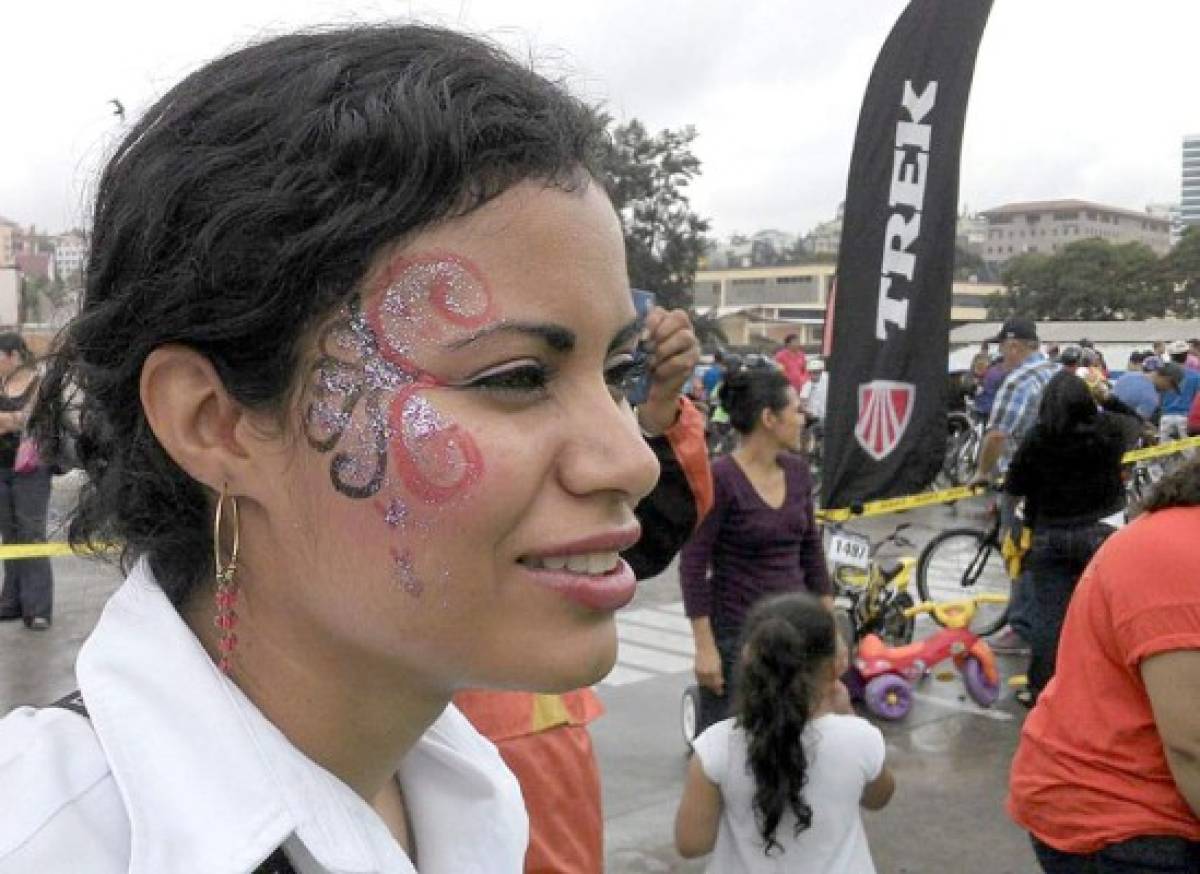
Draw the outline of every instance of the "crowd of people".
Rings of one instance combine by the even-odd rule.
[[[791,337],[768,367],[723,359],[700,379],[700,400],[736,437],[733,451],[710,463],[703,414],[685,394],[700,354],[687,314],[658,309],[639,321],[629,293],[620,222],[600,179],[605,116],[484,42],[444,29],[363,26],[275,37],[213,62],[178,84],[133,127],[100,177],[82,306],[39,376],[21,345],[0,336],[0,485],[4,538],[36,539],[39,523],[68,420],[85,480],[69,531],[73,544],[121,544],[126,575],[77,658],[78,691],[52,707],[20,707],[0,721],[0,872],[574,872],[604,869],[600,776],[587,727],[603,710],[591,688],[616,661],[615,611],[680,551],[683,600],[694,631],[703,723],[678,809],[674,840],[682,856],[711,855],[709,871],[874,872],[860,811],[886,806],[895,788],[881,732],[852,711],[809,470],[802,453],[807,415],[823,413],[828,379]],[[1196,871],[1200,849],[1200,569],[1193,544],[1200,513],[1200,461],[1166,478],[1138,521],[1114,534],[1107,520],[1122,511],[1119,463],[1144,384],[1107,385],[1103,360],[1042,355],[1034,322],[1010,318],[996,339],[1001,355],[980,370],[987,426],[977,477],[1005,471],[1010,515],[1021,498],[1034,543],[1014,595],[1010,632],[1032,644],[1030,713],[1013,768],[1010,815],[1029,831],[1045,872]],[[50,565],[8,562],[0,612],[38,630],[50,625]],[[1198,362],[1169,348],[1142,372],[1156,394],[1158,424],[1174,416]],[[628,394],[647,379],[648,397],[633,410]]]

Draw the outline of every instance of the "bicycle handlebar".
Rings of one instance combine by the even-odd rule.
[[[974,616],[979,605],[986,603],[999,604],[1008,602],[1009,596],[987,593],[966,598],[942,602],[923,601],[904,611],[905,617],[910,618],[926,613],[933,614],[938,623],[949,628],[966,628]]]

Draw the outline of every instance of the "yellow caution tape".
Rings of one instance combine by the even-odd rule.
[[[860,513],[848,508],[834,508],[818,510],[816,514],[821,521],[844,521],[851,518],[883,515],[921,507],[953,502],[975,496],[986,491],[988,487],[981,485],[968,485],[955,488],[863,502]],[[1172,441],[1154,446],[1127,452],[1122,458],[1122,463],[1130,463],[1169,455],[1192,448],[1200,447],[1200,435]]]
[[[1161,444],[1127,452],[1122,458],[1122,463],[1132,463],[1138,461],[1165,456],[1191,448],[1200,447],[1200,435],[1167,442]]]
[[[941,490],[864,502],[859,512],[846,508],[834,508],[818,510],[816,516],[823,521],[843,521],[853,518],[883,515],[921,507],[953,502],[973,497],[988,491],[985,485],[967,485]]]
[[[96,553],[85,549],[75,550],[67,542],[50,542],[48,543],[22,544],[0,545],[0,560],[23,559],[47,557],[56,557],[77,555],[85,557]],[[114,547],[110,547],[99,552],[109,551]]]

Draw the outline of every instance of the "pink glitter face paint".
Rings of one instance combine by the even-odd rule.
[[[393,562],[393,569],[395,581],[401,590],[414,597],[418,597],[423,593],[425,586],[416,571],[414,563],[409,552],[392,546],[390,552]]]
[[[421,395],[414,393],[402,393],[393,400],[391,415],[392,455],[398,474],[408,491],[428,503],[442,503],[453,499],[470,489],[480,477],[483,469],[483,460],[477,445],[469,433],[446,419]]]
[[[479,327],[494,317],[492,295],[479,269],[466,259],[447,253],[432,253],[417,256],[397,258],[389,267],[382,283],[383,291],[374,296],[367,312],[367,321],[378,342],[380,354],[389,362],[408,371],[418,370],[412,359],[414,343],[440,343],[450,338],[454,329]]]
[[[482,455],[470,434],[438,411],[419,391],[443,384],[416,365],[413,350],[420,344],[445,342],[459,329],[480,327],[496,316],[491,292],[480,270],[466,259],[446,252],[395,258],[364,310],[357,297],[321,335],[320,355],[312,370],[305,428],[310,445],[320,453],[333,452],[330,465],[332,485],[341,493],[357,499],[375,496],[385,485],[389,456],[401,483],[410,494],[428,504],[445,503],[462,495],[479,480],[483,470]],[[400,528],[408,514],[398,512],[397,498],[380,510],[389,527]]]

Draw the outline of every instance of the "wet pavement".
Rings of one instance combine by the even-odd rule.
[[[1006,686],[996,707],[985,711],[966,699],[960,680],[954,675],[949,680],[926,679],[910,716],[903,722],[882,725],[898,787],[895,798],[885,810],[864,815],[878,872],[889,874],[1037,874],[1026,836],[1008,820],[1003,809],[1008,769],[1024,714]],[[651,666],[643,658],[627,683],[598,687],[609,712],[593,726],[604,779],[608,871],[624,873],[704,871],[704,860],[684,862],[672,848],[673,821],[687,760],[679,726],[679,698],[690,680],[678,625],[682,620],[677,574],[672,569],[642,586],[630,610],[661,618],[656,629],[641,628],[637,644],[628,644],[629,631],[622,631],[624,659],[640,658],[645,652],[676,650]],[[56,587],[54,625],[46,632],[27,631],[20,622],[0,622],[0,714],[18,705],[48,703],[74,689],[73,659],[121,576],[114,567],[95,560],[70,557],[53,560]],[[905,514],[913,526],[907,533],[919,544],[945,526],[979,523],[980,515],[970,507],[954,511],[939,507]],[[877,537],[901,520],[897,517],[856,522],[851,527]],[[60,515],[71,496],[70,482],[57,484],[51,518]],[[1023,663],[1015,657],[1000,658],[1005,677],[1023,671]],[[918,625],[918,638],[930,630]],[[634,625],[622,618],[618,627]]]
[[[929,677],[919,687],[912,713],[901,723],[879,723],[887,744],[888,762],[897,779],[897,794],[883,811],[863,813],[877,871],[888,874],[1040,874],[1026,835],[1004,813],[1008,771],[1025,714],[1005,682],[998,704],[986,711],[968,700],[956,673],[945,680]],[[638,682],[598,687],[609,712],[592,727],[604,779],[606,826],[607,870],[624,874],[705,871],[705,860],[684,861],[672,849],[673,824],[687,762],[679,715],[681,694],[691,680],[687,672],[661,674]],[[975,502],[956,508],[937,507],[847,524],[877,540],[904,520],[912,526],[905,534],[920,545],[944,528],[983,525],[982,504]],[[675,568],[643,585],[632,609],[661,614],[673,609],[680,596]],[[999,656],[1003,679],[1024,672],[1024,658]],[[925,619],[918,620],[917,639],[933,632]]]

